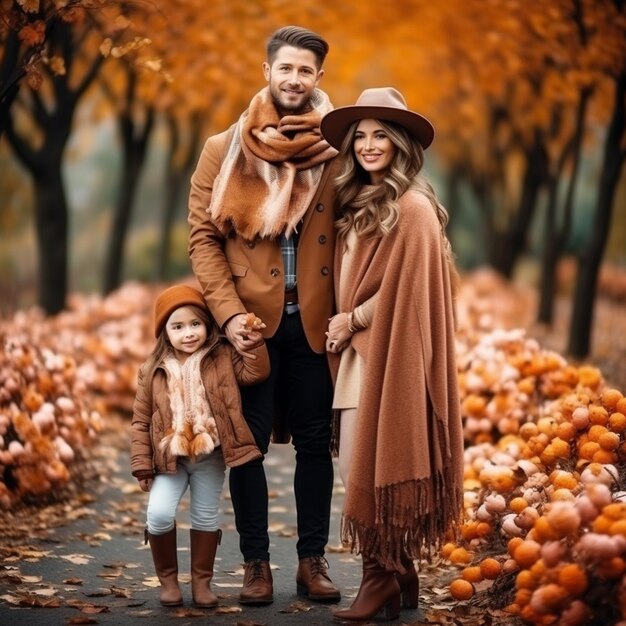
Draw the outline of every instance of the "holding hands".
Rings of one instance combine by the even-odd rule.
[[[248,352],[259,346],[263,343],[263,337],[260,331],[266,327],[265,323],[253,313],[237,314],[229,320],[225,326],[224,331],[229,341],[240,354],[246,358],[256,358],[256,356]]]
[[[350,343],[353,333],[350,313],[339,313],[329,319],[329,326],[326,335],[326,351],[333,353],[338,353],[345,349]]]

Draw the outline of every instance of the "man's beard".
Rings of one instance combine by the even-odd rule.
[[[297,104],[287,103],[283,103],[281,99],[282,93],[279,88],[275,89],[270,87],[270,93],[274,105],[277,110],[282,113],[298,115],[308,111],[311,109],[311,102],[310,97],[306,98],[304,94],[301,95],[304,99],[301,103]]]

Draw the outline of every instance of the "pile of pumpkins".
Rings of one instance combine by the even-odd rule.
[[[475,307],[471,298],[460,298],[462,322],[457,347],[465,442],[464,463],[464,523],[443,547],[441,556],[457,566],[458,574],[449,585],[453,599],[478,601],[481,591],[493,585],[508,599],[505,610],[527,624],[626,626],[626,398],[622,391],[607,385],[600,370],[588,365],[573,365],[556,352],[544,350],[522,330],[488,330],[479,320],[487,315],[483,302]]]

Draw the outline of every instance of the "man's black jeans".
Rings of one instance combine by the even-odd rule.
[[[271,366],[271,374],[267,380],[254,386],[241,388],[243,413],[261,452],[265,455],[269,446],[274,415],[277,409],[287,422],[296,452],[296,465],[294,481],[298,532],[297,552],[299,558],[323,554],[328,539],[333,476],[333,467],[329,448],[331,428],[332,387],[326,355],[319,355],[311,350],[305,336],[299,312],[284,315],[276,333],[267,343]],[[230,488],[241,551],[245,560],[258,559],[269,560],[268,509],[268,493],[263,458],[230,470]]]

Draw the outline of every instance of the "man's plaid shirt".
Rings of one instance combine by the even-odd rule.
[[[281,235],[280,242],[285,274],[284,276],[285,286],[285,290],[289,290],[296,286],[296,241],[294,237],[287,238],[283,235]]]

